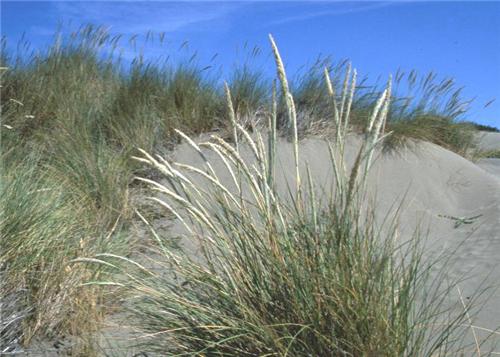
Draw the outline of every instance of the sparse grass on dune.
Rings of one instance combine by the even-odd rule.
[[[29,342],[32,337],[42,335],[51,335],[56,336],[62,331],[84,334],[95,327],[101,313],[94,308],[101,302],[101,293],[95,288],[83,290],[77,286],[86,280],[91,279],[98,270],[69,265],[70,260],[80,255],[107,249],[119,249],[121,241],[115,235],[113,241],[105,239],[106,232],[96,224],[97,220],[87,210],[91,202],[73,193],[72,188],[64,182],[58,180],[49,172],[42,173],[39,167],[41,159],[34,154],[11,167],[3,166],[1,191],[2,205],[0,220],[2,227],[1,233],[2,249],[0,254],[2,282],[1,288],[2,320],[2,351],[15,341]]]
[[[269,87],[267,81],[263,78],[262,73],[254,71],[247,65],[241,68],[237,68],[229,82],[230,89],[235,113],[241,117],[252,115],[258,110],[263,110],[263,108],[267,106],[267,102]]]
[[[482,131],[491,132],[500,132],[500,129],[499,129],[496,127],[491,126],[487,125],[477,124],[479,123],[468,122],[472,125],[478,130]]]
[[[326,207],[317,201],[314,180],[309,170],[299,170],[300,148],[298,142],[297,114],[279,53],[271,37],[286,106],[295,162],[294,178],[289,188],[290,198],[280,196],[275,185],[275,153],[280,150],[276,137],[276,102],[267,126],[267,146],[259,132],[252,134],[237,121],[229,88],[227,92],[234,133],[232,145],[216,135],[208,142],[197,144],[181,131],[177,132],[203,160],[199,167],[165,160],[143,151],[138,160],[155,168],[164,175],[163,182],[139,178],[161,194],[162,198],[151,198],[184,224],[186,238],[195,241],[200,248],[201,259],[186,252],[165,248],[161,237],[156,236],[159,256],[157,268],[151,269],[123,257],[96,255],[94,263],[121,266],[124,274],[115,277],[115,283],[129,287],[134,297],[130,302],[133,327],[145,333],[144,350],[171,355],[250,356],[434,356],[456,353],[455,338],[459,337],[468,309],[448,319],[448,308],[443,304],[451,288],[427,284],[431,266],[422,260],[418,237],[404,245],[395,239],[397,227],[389,226],[384,234],[374,228],[374,212],[362,204],[375,146],[381,144],[390,101],[390,85],[384,90],[371,114],[353,167],[349,172],[345,168],[345,142],[349,129],[350,111],[356,80],[356,71],[350,74],[338,100],[330,89],[336,131],[331,144],[331,160],[329,164],[336,174],[334,195],[325,198]],[[220,180],[208,153],[220,158],[232,179],[229,185]]]
[[[10,70],[4,74],[2,91],[4,110],[17,112],[15,128],[25,136],[35,133],[39,127],[52,128],[61,120],[66,121],[73,111],[78,117],[85,112],[96,122],[96,130],[103,131],[111,142],[130,147],[139,146],[143,147],[172,137],[172,128],[177,128],[193,135],[225,126],[229,120],[221,86],[211,66],[202,66],[194,56],[176,65],[166,62],[147,62],[140,53],[128,69],[124,70],[122,58],[102,55],[105,53],[118,53],[117,40],[99,28],[88,27],[66,40],[62,36],[44,53],[33,55],[30,59],[10,58],[5,53],[1,59]],[[388,119],[388,128],[394,127],[395,143],[403,143],[407,137],[432,141],[463,154],[471,143],[463,133],[468,127],[457,122],[468,104],[462,100],[460,91],[450,79],[437,80],[436,74],[420,75],[412,71],[398,73],[395,78],[395,88],[392,100],[394,104]],[[347,67],[346,60],[335,65],[328,58],[320,59],[293,79],[290,86],[296,100],[299,129],[315,128],[313,122],[331,121],[331,109],[322,78],[324,67],[329,70],[336,93],[341,91],[345,82]],[[249,116],[270,106],[270,85],[260,70],[254,70],[248,62],[234,70],[228,81],[233,98],[236,114],[240,116]],[[380,91],[365,78],[359,82],[352,107],[352,126],[362,131]],[[436,125],[452,134],[439,137],[433,135]],[[279,105],[278,125],[287,113]],[[22,107],[4,100],[13,98],[23,103]],[[463,146],[457,146],[453,139],[461,135]],[[14,124],[4,120],[3,124]]]
[[[409,139],[417,139],[434,143],[463,156],[467,156],[469,151],[475,147],[474,137],[475,131],[469,123],[455,122],[449,118],[435,115],[421,115],[408,120],[396,120],[387,125],[387,130],[391,130],[392,134],[386,141],[386,149],[397,149],[398,147],[407,143]]]
[[[407,73],[399,71],[395,77],[395,91],[401,90],[404,95],[396,93],[393,101],[394,103],[386,129],[393,132],[387,143],[387,148],[393,148],[405,143],[409,139],[416,139],[435,143],[465,157],[474,148],[476,127],[463,120],[471,101],[466,101],[461,98],[462,88],[457,88],[453,79],[443,77],[440,81],[434,72],[419,76],[417,72],[413,71]]]
[[[391,150],[396,149],[407,144],[409,140],[419,140],[432,142],[464,156],[474,147],[474,134],[479,127],[468,122],[462,120],[470,102],[461,99],[461,88],[457,88],[455,83],[450,77],[439,80],[436,74],[432,72],[426,75],[419,75],[416,71],[404,72],[399,70],[394,79],[394,89],[391,100],[393,104],[386,123],[386,131],[392,131],[391,136],[385,141],[386,149]],[[325,94],[324,82],[322,78],[323,68],[327,69],[330,74],[335,76],[332,80],[334,90],[338,92],[344,89],[349,68],[348,64],[345,60],[332,67],[328,59],[319,60],[297,79],[293,91],[299,116],[309,123],[302,123],[298,125],[305,129],[308,125],[314,127],[314,122],[331,122],[333,114],[328,98]],[[363,78],[357,86],[357,92],[351,110],[351,124],[354,131],[362,132],[368,121],[372,110],[382,91],[375,85],[368,85],[368,78]]]
[[[495,158],[500,159],[500,150],[484,150],[486,151],[481,151],[476,155],[478,159],[479,158]]]

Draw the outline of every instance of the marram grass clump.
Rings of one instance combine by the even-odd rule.
[[[124,39],[98,27],[88,26],[68,36],[57,35],[53,44],[40,51],[31,51],[28,43],[20,42],[14,54],[10,54],[3,37],[0,57],[1,91],[1,205],[0,294],[2,352],[35,339],[65,335],[80,336],[97,328],[100,318],[110,310],[102,303],[99,287],[81,286],[87,279],[100,281],[110,265],[81,266],[69,262],[80,256],[90,257],[103,250],[127,256],[135,253],[129,229],[134,220],[130,199],[144,186],[133,175],[153,177],[164,174],[172,181],[174,192],[199,206],[195,211],[182,211],[170,197],[159,204],[172,206],[193,231],[186,236],[192,240],[205,232],[209,223],[219,228],[231,221],[239,230],[219,231],[226,235],[213,238],[220,244],[228,237],[241,245],[232,248],[223,262],[233,262],[230,272],[273,291],[262,290],[262,299],[251,299],[261,306],[258,320],[247,320],[262,330],[271,323],[261,316],[275,315],[269,296],[276,296],[282,306],[288,306],[293,290],[302,293],[300,282],[286,278],[290,273],[277,263],[295,256],[311,265],[289,265],[301,277],[315,276],[311,271],[330,272],[321,261],[309,260],[305,254],[316,256],[301,245],[313,240],[330,241],[333,233],[324,227],[347,227],[362,191],[362,183],[372,147],[385,132],[393,131],[383,142],[401,144],[407,136],[429,140],[439,139],[441,144],[459,152],[468,147],[467,137],[456,136],[455,115],[462,105],[447,81],[435,87],[431,78],[422,82],[424,97],[432,101],[415,103],[417,96],[397,95],[397,83],[407,78],[396,74],[394,90],[384,92],[365,85],[365,79],[355,80],[347,62],[335,67],[319,62],[298,81],[287,81],[278,55],[282,91],[273,91],[263,73],[255,68],[255,57],[246,65],[233,71],[225,91],[218,81],[216,62],[199,63],[195,54],[183,53],[179,63],[160,59],[149,61],[139,51],[129,67],[119,53]],[[278,135],[291,138],[296,167],[302,163],[298,142],[305,134],[332,133],[332,162],[326,164],[336,168],[337,188],[327,207],[315,204],[316,186],[304,166],[291,174],[289,194],[281,195],[276,191]],[[180,130],[190,137],[208,131],[222,129],[221,138],[200,146],[201,153],[211,152],[226,163],[235,179],[235,184],[222,183],[208,167],[184,167],[157,160],[175,171],[161,169],[145,155],[140,157],[150,165],[130,159],[140,146],[147,152],[165,150],[185,138],[174,130]],[[219,303],[227,326],[238,326],[230,313],[253,308],[250,302],[239,310],[222,310],[223,306],[245,300],[242,286],[228,286],[226,280],[234,275],[218,275],[223,264],[216,262],[210,276],[226,284],[222,290],[210,291],[210,299]],[[344,170],[342,154],[348,127],[368,137],[353,173]],[[143,300],[154,305],[138,303],[138,319],[148,306],[165,311],[153,294],[167,288],[178,289],[168,278],[150,275],[140,284],[151,284],[148,293],[139,294]],[[429,114],[448,118],[419,128],[410,125],[392,126],[391,121],[399,118],[394,112],[409,120]],[[341,241],[368,236],[366,217],[361,215],[351,230],[334,233]],[[276,350],[271,342],[295,341],[296,327],[277,331],[277,337],[265,343],[267,350]],[[286,316],[278,314],[270,320],[303,326],[309,322],[291,309]],[[149,316],[139,329],[158,332],[173,324],[171,320],[157,324]],[[217,349],[224,336],[234,336],[227,343],[238,340],[233,330],[223,330],[215,340],[207,336],[203,342]],[[280,247],[292,237],[308,237],[287,250]],[[446,128],[446,137],[429,137],[438,123]],[[202,226],[192,220],[191,213],[208,215]],[[202,188],[211,194],[200,202],[194,201]],[[303,304],[309,313],[315,305],[304,298],[294,309]],[[184,264],[178,276],[187,275],[185,269],[207,269],[204,265],[194,268]],[[412,71],[408,77],[410,86],[418,86],[417,77]],[[239,266],[262,272],[262,276],[254,277],[250,270],[235,271]],[[195,326],[211,321],[206,316],[198,315]],[[388,109],[389,124],[376,119]],[[231,295],[240,300],[222,300],[235,288],[240,293]],[[171,264],[171,254],[180,252],[164,251],[166,264]],[[204,250],[211,255],[220,248],[208,245]],[[276,291],[284,279],[287,283],[285,293]],[[268,121],[267,134],[255,129]],[[194,174],[208,182],[198,183],[190,179]],[[255,258],[268,263],[251,268]],[[270,272],[276,273],[282,280],[269,280]],[[153,344],[164,350],[160,336]],[[251,256],[239,257],[238,252],[248,251]],[[331,273],[340,266],[332,261]],[[181,349],[179,342],[167,348]],[[186,344],[185,349],[195,351],[196,347]],[[185,291],[200,297],[198,290]],[[193,189],[190,197],[182,188]],[[251,149],[251,160],[243,153]],[[263,248],[273,246],[272,255]],[[326,303],[317,298],[322,310]],[[172,304],[170,292],[165,303]],[[112,294],[108,300],[117,301],[116,295]],[[447,146],[448,138],[457,146]],[[167,243],[158,238],[159,247]],[[435,108],[434,101],[445,105]],[[135,44],[135,34],[128,43]]]
[[[297,114],[279,52],[271,36],[292,141],[295,166],[288,195],[282,196],[276,188],[277,119],[277,103],[273,103],[265,135],[259,130],[251,134],[237,121],[229,90],[226,86],[227,102],[233,127],[231,144],[214,134],[209,141],[198,144],[181,131],[176,132],[201,159],[202,164],[194,166],[155,157],[142,150],[137,160],[153,167],[164,176],[159,181],[139,177],[160,195],[151,198],[183,226],[184,238],[198,248],[199,254],[168,248],[168,238],[152,232],[157,245],[156,258],[136,261],[110,254],[97,255],[91,260],[119,270],[113,281],[100,282],[130,288],[130,320],[134,328],[143,332],[144,351],[156,351],[162,355],[247,356],[433,356],[454,353],[454,343],[465,315],[461,313],[449,322],[442,304],[449,289],[429,291],[426,284],[430,269],[422,260],[417,239],[402,245],[396,238],[396,225],[388,226],[384,232],[375,228],[373,211],[362,203],[374,151],[387,134],[383,132],[392,94],[390,81],[373,108],[352,168],[348,171],[344,156],[357,71],[350,71],[341,94],[335,93],[327,72],[325,78],[331,103],[334,133],[330,143],[330,165],[335,175],[335,186],[325,205],[320,205],[314,180],[308,169],[300,170],[300,149],[297,132]],[[210,157],[217,157],[231,178],[230,183],[222,182]]]
[[[0,327],[1,353],[13,352],[21,346],[29,344],[33,338],[43,336],[56,336],[70,332],[80,337],[93,330],[103,314],[96,308],[103,300],[102,291],[95,287],[83,289],[79,285],[90,279],[99,277],[99,271],[96,267],[71,265],[70,261],[81,255],[94,254],[102,250],[116,249],[121,241],[116,236],[112,242],[86,211],[86,205],[92,204],[73,194],[67,185],[55,179],[50,173],[40,174],[36,166],[41,164],[35,153],[21,163],[11,167],[4,165],[1,177],[0,193],[2,197],[2,204],[0,209],[1,239],[0,264],[0,304],[2,319]]]

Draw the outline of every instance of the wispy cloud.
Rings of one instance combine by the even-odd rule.
[[[184,2],[62,2],[54,3],[58,16],[66,21],[71,20],[75,23],[90,23],[108,26],[114,33],[129,34],[143,33],[150,30],[161,32],[170,33],[197,25],[201,25],[223,18],[239,7],[239,3],[213,3],[205,2],[196,4]]]
[[[362,12],[369,11],[389,6],[394,4],[394,2],[374,3],[370,3],[367,1],[362,2],[332,2],[329,4],[332,8],[324,10],[306,13],[298,15],[281,18],[268,23],[268,25],[276,25],[287,24],[293,22],[310,20],[315,18],[327,16],[332,16]]]
[[[54,34],[54,29],[46,26],[37,25],[33,25],[29,27],[29,29],[30,33],[34,33],[38,36],[46,36],[44,37],[53,36]]]

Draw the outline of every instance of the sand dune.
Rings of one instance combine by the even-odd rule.
[[[407,186],[405,210],[401,214],[402,233],[408,235],[417,224],[430,228],[426,247],[431,254],[442,252],[452,254],[453,258],[448,263],[447,268],[452,279],[466,278],[459,286],[467,297],[484,288],[489,287],[484,297],[489,299],[474,319],[474,324],[492,329],[500,327],[500,291],[498,285],[500,278],[500,170],[499,161],[484,161],[477,165],[459,156],[440,147],[427,143],[422,143],[414,153],[406,151],[397,156],[387,156],[380,158],[377,164],[377,186],[379,200],[386,206],[402,194]],[[459,295],[449,297],[458,301]]]
[[[436,257],[442,254],[450,258],[435,265],[436,270],[447,269],[450,279],[465,279],[459,285],[465,300],[488,287],[478,303],[483,304],[480,311],[471,316],[474,325],[493,330],[500,327],[500,193],[500,159],[483,160],[477,164],[432,143],[419,143],[392,153],[378,152],[369,181],[368,198],[373,200],[380,220],[394,215],[395,205],[402,203],[399,219],[400,240],[409,239],[417,227],[429,232],[424,244],[428,257]],[[317,197],[327,197],[333,183],[333,171],[331,166],[327,143],[321,138],[306,138],[300,142],[301,169],[304,175],[307,162],[320,193]],[[283,139],[278,146],[277,167],[278,171],[277,180],[278,190],[284,198],[288,195],[288,187],[294,187],[293,172],[293,148],[291,143]],[[104,338],[118,338],[110,344],[123,355],[131,355],[130,343],[132,334],[124,329],[117,314],[104,334]],[[188,144],[184,143],[178,146],[170,157],[176,161],[202,167],[203,161]],[[218,157],[210,152],[206,153],[221,180],[230,187],[231,179]],[[185,232],[178,223],[160,218],[154,225],[168,228],[170,235],[177,235]],[[359,138],[351,137],[346,155],[346,163],[352,163],[355,152],[360,142]],[[496,347],[495,351],[500,351],[500,335],[494,335],[481,350],[487,351]],[[180,245],[192,255],[198,255],[196,243],[185,237]],[[485,147],[497,147],[499,135],[487,135],[488,141]],[[458,291],[449,296],[449,303],[461,306]],[[251,162],[251,151],[243,146],[242,155]],[[475,331],[480,338],[487,336],[488,332],[479,329]],[[468,332],[467,340],[473,344],[473,335]],[[206,135],[197,141],[208,140]],[[202,180],[197,176],[193,176],[193,180]]]

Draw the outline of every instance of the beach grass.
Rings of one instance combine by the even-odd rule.
[[[500,150],[483,150],[485,151],[481,151],[477,154],[477,158],[493,158],[500,159]]]
[[[42,173],[40,168],[43,164],[35,153],[20,162],[3,166],[1,193],[2,199],[1,221],[2,225],[1,239],[2,243],[1,258],[2,352],[10,352],[9,344],[18,343],[29,343],[32,338],[42,336],[57,336],[63,333],[74,333],[81,336],[95,329],[103,312],[99,307],[104,301],[102,292],[93,287],[83,289],[79,287],[83,282],[99,276],[100,269],[90,269],[86,267],[71,265],[69,261],[81,255],[95,254],[100,251],[111,249],[124,252],[121,247],[125,239],[118,234],[121,223],[108,231],[102,226],[103,222],[95,216],[92,198],[80,195],[72,185],[59,179],[49,171]]]
[[[351,108],[356,82],[356,70],[349,71],[344,89],[336,96],[327,71],[325,79],[334,114],[334,139],[330,140],[330,162],[326,163],[335,173],[334,189],[323,206],[316,198],[317,188],[309,170],[301,167],[296,108],[277,46],[271,37],[290,132],[294,166],[288,195],[283,196],[276,188],[275,154],[283,149],[277,141],[277,103],[273,103],[267,126],[252,134],[236,120],[230,90],[226,87],[227,101],[234,128],[231,144],[215,134],[206,142],[197,143],[180,130],[176,132],[202,160],[199,166],[178,162],[171,162],[143,151],[135,159],[162,172],[163,180],[138,179],[162,196],[152,195],[151,200],[175,216],[184,228],[185,238],[198,246],[199,256],[165,247],[169,237],[154,235],[157,244],[155,260],[133,261],[122,257],[98,255],[93,263],[122,265],[123,274],[115,277],[114,283],[129,287],[134,297],[130,302],[130,321],[135,328],[143,333],[143,350],[172,355],[249,356],[430,356],[454,354],[461,348],[459,341],[470,306],[453,315],[444,301],[456,285],[429,284],[432,264],[423,259],[419,235],[404,243],[398,241],[395,220],[383,230],[375,227],[375,212],[363,203],[367,180],[376,147],[381,145],[385,136],[383,130],[390,109],[391,81],[379,97],[367,123],[352,168],[346,170],[345,154]],[[231,178],[228,184],[219,178],[214,157],[221,162]]]
[[[361,296],[344,291],[340,297],[321,296],[325,290],[343,283],[342,271],[336,271],[344,261],[359,259],[360,277],[354,284],[359,288],[366,277],[371,250],[380,264],[380,281],[369,286],[375,291],[383,288],[383,279],[391,289],[402,289],[415,282],[409,271],[398,270],[386,259],[393,246],[378,246],[371,231],[356,225],[359,219],[352,215],[354,194],[360,184],[358,174],[345,173],[334,201],[343,201],[343,209],[336,204],[321,213],[306,199],[310,181],[306,173],[299,170],[298,139],[307,133],[314,134],[325,125],[332,128],[341,151],[343,139],[351,132],[394,132],[383,142],[396,148],[408,138],[433,141],[461,154],[470,146],[468,128],[458,122],[460,97],[447,87],[428,96],[443,95],[454,102],[443,107],[410,100],[401,105],[394,89],[389,100],[377,86],[366,86],[366,80],[354,81],[346,62],[327,67],[330,89],[324,76],[324,62],[319,62],[302,77],[285,85],[284,69],[280,71],[282,91],[275,92],[264,74],[248,65],[238,67],[228,78],[227,93],[213,71],[191,55],[177,63],[147,61],[139,52],[129,66],[119,54],[121,38],[112,36],[101,27],[88,26],[68,36],[56,35],[53,43],[41,52],[32,52],[27,42],[18,43],[18,53],[9,54],[2,39],[1,67],[1,116],[2,205],[1,209],[2,247],[0,253],[2,306],[10,306],[1,332],[5,350],[16,344],[29,344],[32,339],[65,335],[82,335],[95,330],[106,311],[104,292],[96,286],[79,286],[87,281],[101,281],[108,273],[103,265],[70,263],[79,257],[90,257],[105,251],[124,256],[134,253],[134,238],[127,232],[136,219],[131,199],[136,189],[146,184],[133,179],[157,171],[132,158],[140,147],[146,152],[167,151],[184,139],[176,130],[191,136],[226,128],[236,145],[241,140],[254,148],[261,176],[247,170],[225,141],[218,141],[216,149],[225,156],[235,174],[241,173],[243,181],[254,188],[260,213],[268,217],[263,222],[226,203],[225,191],[212,181],[221,200],[209,203],[226,210],[227,218],[210,216],[217,228],[226,223],[234,225],[235,232],[224,232],[210,249],[227,255],[228,276],[212,271],[206,276],[208,283],[189,288],[180,301],[185,305],[191,295],[198,305],[197,319],[227,316],[231,329],[218,331],[193,329],[189,333],[199,332],[205,344],[215,335],[222,346],[225,338],[237,331],[245,334],[245,340],[254,343],[255,351],[270,349],[297,351],[318,338],[355,352],[352,342],[325,333],[323,321],[316,325],[294,311],[279,312],[289,303],[296,307],[308,305],[306,311],[318,315],[331,297],[331,307],[325,310],[327,318],[339,325],[346,323],[346,316],[359,310],[359,319],[351,322],[339,336],[352,334],[361,340],[360,351],[375,348],[361,319],[366,318],[383,326],[381,305],[390,303],[388,292],[373,307]],[[250,130],[269,121],[269,139],[282,135],[293,138],[295,158],[295,201],[291,207],[273,194],[273,145],[264,145]],[[168,282],[149,278],[140,282],[157,292],[170,291]],[[244,296],[243,287],[230,282],[232,274],[241,274],[249,285],[256,278],[254,289]],[[189,260],[181,273],[197,279],[206,272]],[[214,310],[204,315],[204,296],[214,298],[228,316]],[[262,312],[278,311],[268,320],[254,316],[249,303],[254,298]],[[390,328],[383,337],[394,351],[404,345]],[[324,272],[337,280],[314,287],[308,277],[322,278]],[[334,316],[335,309],[349,297],[354,305],[345,307],[344,317]],[[246,257],[238,257],[246,241],[256,241]],[[283,265],[283,260],[296,256],[310,263],[303,267],[297,262]],[[333,249],[331,244],[346,246],[338,255],[326,256]],[[227,239],[236,237],[243,246],[229,248]],[[243,268],[257,254],[262,265]],[[145,298],[152,303],[139,306],[147,311],[162,302]],[[379,99],[384,120],[373,117]],[[269,273],[276,273],[279,279],[264,287]],[[267,236],[259,235],[263,223],[271,225]],[[262,248],[275,243],[277,252],[263,252]],[[310,243],[311,239],[329,243],[319,248]],[[292,320],[294,325],[280,326],[278,321]],[[274,293],[284,306],[273,305]],[[379,140],[371,135],[367,149]],[[390,323],[403,325],[403,315]],[[328,272],[313,271],[331,264]],[[151,314],[150,326],[155,331],[156,322]],[[296,281],[284,278],[294,271]],[[414,265],[419,259],[408,251]],[[361,156],[358,161],[366,164],[368,158]],[[233,300],[225,295],[237,291]],[[415,74],[406,80],[418,82]],[[178,313],[188,314],[186,305]],[[275,289],[281,283],[284,290]]]

